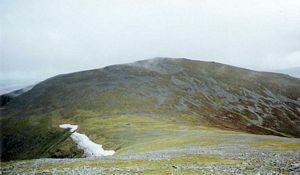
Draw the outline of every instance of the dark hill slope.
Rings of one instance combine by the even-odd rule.
[[[280,74],[257,72],[217,63],[196,61],[185,59],[158,58],[129,64],[109,66],[104,68],[56,76],[38,84],[28,92],[14,98],[1,109],[1,124],[2,159],[31,158],[52,156],[54,149],[68,137],[68,133],[59,129],[57,125],[63,122],[79,124],[91,116],[97,116],[98,120],[112,116],[123,115],[149,116],[158,120],[162,119],[193,125],[200,125],[259,134],[300,137],[300,79]],[[104,132],[101,136],[111,141],[103,144],[117,149],[123,145],[118,138],[112,138]],[[93,132],[101,131],[101,126],[97,126]]]

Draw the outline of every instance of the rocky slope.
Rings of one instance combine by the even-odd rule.
[[[281,74],[257,72],[212,62],[204,62],[185,59],[158,58],[136,62],[131,64],[116,65],[98,69],[57,76],[40,83],[27,92],[12,99],[1,108],[1,160],[37,158],[44,157],[76,157],[82,154],[69,139],[69,133],[59,128],[59,124],[64,123],[79,124],[79,131],[85,133],[95,141],[103,145],[105,149],[110,149],[120,151],[140,142],[167,133],[161,132],[156,127],[166,127],[171,124],[182,124],[192,127],[201,126],[259,134],[275,135],[289,137],[300,137],[300,79]],[[152,123],[147,130],[142,129],[147,122]],[[140,120],[141,123],[132,124]]]

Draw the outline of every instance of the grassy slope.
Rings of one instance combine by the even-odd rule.
[[[68,133],[57,126],[62,123],[79,124],[79,131],[89,136],[93,141],[103,144],[104,148],[117,150],[118,155],[133,150],[146,152],[157,147],[157,150],[162,149],[159,145],[172,146],[167,144],[159,144],[166,140],[176,147],[193,143],[203,145],[215,144],[222,141],[222,137],[214,141],[207,131],[211,127],[229,130],[242,131],[259,134],[269,134],[285,136],[298,136],[299,132],[300,112],[295,109],[300,106],[295,102],[300,93],[298,88],[299,80],[276,74],[264,74],[213,63],[197,62],[186,60],[158,60],[158,62],[151,63],[143,62],[132,65],[113,66],[102,69],[58,76],[41,83],[28,92],[16,98],[1,111],[1,130],[6,132],[1,132],[2,150],[2,159],[6,160],[15,159],[26,159],[44,157],[79,157],[82,153],[75,149],[75,145],[67,138]],[[262,124],[257,121],[257,115],[262,116],[267,113]],[[270,91],[269,95],[264,94],[266,89]],[[244,110],[239,110],[236,106],[242,106]],[[255,107],[255,114],[250,109]]]
[[[80,159],[68,162],[66,161],[41,162],[35,168],[36,161],[21,161],[7,162],[2,165],[6,171],[16,172],[20,170],[24,173],[44,171],[53,169],[60,170],[67,168],[76,169],[84,166],[102,169],[104,174],[111,174],[134,173],[140,171],[144,174],[203,174],[202,170],[193,168],[175,169],[174,166],[179,167],[204,167],[211,166],[215,167],[222,166],[231,166],[236,167],[240,166],[244,160],[219,155],[214,153],[190,152],[185,152],[181,153],[181,150],[198,147],[210,149],[215,148],[220,150],[229,145],[231,146],[230,151],[236,152],[240,152],[239,148],[235,151],[232,148],[244,147],[256,149],[270,149],[276,151],[276,153],[293,152],[298,152],[300,148],[300,139],[285,138],[272,136],[262,136],[222,130],[208,127],[187,125],[186,123],[170,121],[170,120],[155,119],[147,116],[127,115],[113,116],[102,118],[100,121],[95,114],[91,114],[84,119],[77,119],[77,122],[81,122],[79,132],[85,133],[94,141],[98,143],[104,143],[104,148],[109,149],[113,148],[117,150],[116,155],[98,160],[88,159]],[[245,174],[253,171],[251,164],[248,168],[243,170]],[[71,143],[67,141],[63,143],[64,147],[72,147]],[[253,160],[260,165],[265,163],[258,160]],[[9,165],[13,165],[16,169],[10,169]],[[216,174],[215,173],[204,170],[208,174]],[[168,155],[171,151],[170,157],[165,157],[162,155]],[[157,158],[152,154],[158,154]],[[35,167],[34,169],[28,167]],[[246,152],[251,153],[251,151]]]

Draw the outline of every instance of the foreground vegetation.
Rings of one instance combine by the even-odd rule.
[[[12,174],[16,173],[27,174],[33,173],[56,174],[148,174],[232,174],[241,173],[246,174],[267,173],[274,172],[272,173],[294,174],[299,173],[300,139],[271,136],[255,135],[217,129],[209,127],[197,126],[177,121],[156,119],[146,116],[128,115],[112,116],[99,120],[91,113],[83,121],[77,121],[80,125],[78,130],[82,133],[84,133],[97,143],[104,143],[104,148],[117,150],[116,155],[109,157],[96,158],[50,159],[42,159],[4,162],[1,166],[1,171],[5,174]],[[68,139],[63,142],[53,151],[60,152],[69,152],[74,146],[72,142]],[[98,127],[102,125],[101,130],[97,130]]]

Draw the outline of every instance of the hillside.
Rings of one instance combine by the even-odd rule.
[[[15,90],[11,92],[0,95],[0,107],[4,106],[12,99],[28,91],[33,88],[33,85],[29,86],[28,86],[24,88],[17,90]]]
[[[144,148],[140,152],[149,151],[147,145],[162,143],[164,139],[169,138],[169,142],[179,146],[189,143],[196,143],[200,139],[207,138],[204,133],[212,130],[213,133],[232,132],[232,131],[265,135],[274,135],[286,137],[300,137],[300,80],[283,74],[258,72],[212,62],[204,62],[184,59],[157,58],[128,64],[109,66],[104,68],[55,76],[36,85],[30,90],[13,98],[1,108],[1,160],[27,159],[47,157],[79,157],[83,154],[69,138],[70,133],[57,126],[63,123],[79,124],[79,132],[87,134],[91,139],[109,149],[116,150],[117,154]],[[210,145],[214,143],[204,140],[204,144]]]

